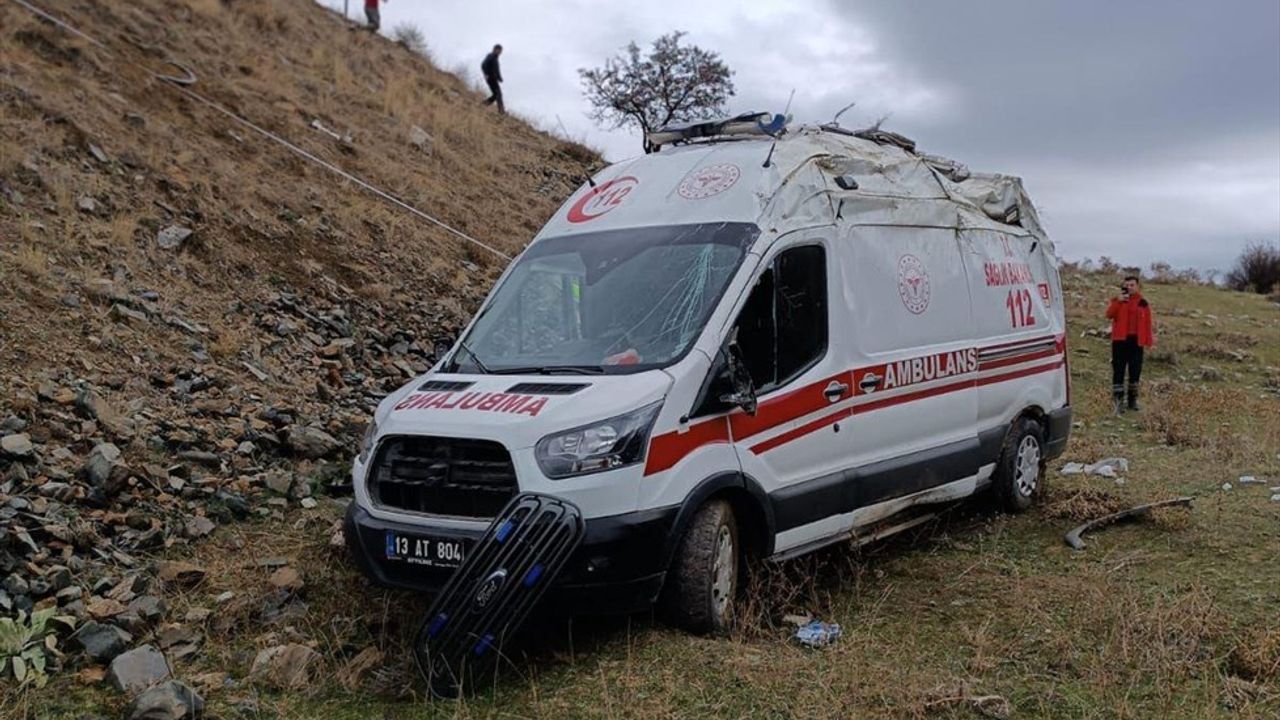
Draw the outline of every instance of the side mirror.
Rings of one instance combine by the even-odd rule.
[[[451,334],[435,340],[433,347],[433,362],[442,359],[456,343],[457,337]]]
[[[733,392],[719,396],[721,402],[739,407],[749,415],[755,415],[757,407],[757,400],[754,385],[742,354],[741,350],[736,341],[732,341],[725,347],[726,363],[724,374],[725,378]]]

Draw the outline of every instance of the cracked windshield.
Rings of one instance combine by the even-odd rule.
[[[565,372],[624,373],[666,366],[681,358],[697,337],[759,230],[748,223],[717,223],[630,229],[560,237],[539,241],[522,255],[453,357],[452,370],[467,372]]]

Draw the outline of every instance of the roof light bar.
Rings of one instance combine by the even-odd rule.
[[[784,115],[764,112],[748,112],[729,118],[666,125],[659,130],[648,133],[647,140],[652,147],[660,147],[664,145],[716,137],[745,136],[762,136],[777,137],[785,131],[790,118]]]

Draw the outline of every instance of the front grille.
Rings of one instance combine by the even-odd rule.
[[[438,515],[480,518],[495,517],[518,490],[515,471],[508,451],[498,441],[418,436],[393,436],[382,441],[369,474],[369,491],[376,504],[389,508]]]

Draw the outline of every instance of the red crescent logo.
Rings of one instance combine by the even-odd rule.
[[[580,223],[589,221],[608,213],[622,203],[640,183],[633,176],[624,176],[605,182],[593,188],[576,201],[570,208],[567,214],[567,220],[571,223]]]

